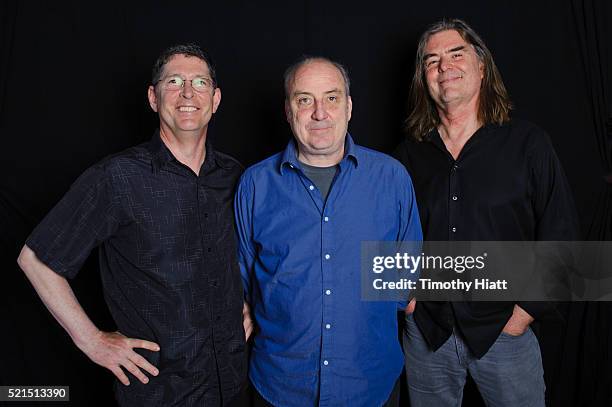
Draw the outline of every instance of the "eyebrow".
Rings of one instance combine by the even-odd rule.
[[[184,78],[189,75],[185,75],[178,73],[172,73],[164,76],[163,78],[165,78],[177,76],[183,78]],[[194,79],[198,78],[211,80],[212,79],[203,74],[198,74],[193,77],[193,79]]]
[[[300,95],[307,95],[314,96],[311,92],[305,91],[296,91],[292,93],[294,97]],[[338,93],[343,93],[342,89],[338,88],[333,88],[335,89],[329,90],[324,92],[324,94]]]
[[[466,45],[459,45],[447,51],[449,53],[458,51],[466,49]],[[423,60],[424,61],[431,57],[437,56],[439,54],[435,53],[431,53],[424,55]]]
[[[454,52],[462,50],[463,50],[467,47],[465,45],[461,45],[459,46],[458,46],[449,50],[448,52]]]

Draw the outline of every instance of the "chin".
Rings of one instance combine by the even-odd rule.
[[[189,122],[185,123],[179,123],[179,128],[184,131],[194,131],[202,128],[203,127],[201,123]]]
[[[335,135],[331,132],[323,132],[325,133],[314,134],[310,133],[310,139],[313,145],[325,145],[330,146],[334,143]]]
[[[309,146],[312,151],[319,152],[323,152],[332,148],[332,145],[328,143],[310,143],[310,145]]]

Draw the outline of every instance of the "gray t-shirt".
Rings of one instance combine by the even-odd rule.
[[[325,201],[327,197],[333,180],[338,170],[336,165],[329,167],[316,167],[308,165],[300,161],[300,164],[304,173],[316,186],[319,190],[322,196],[324,201]]]

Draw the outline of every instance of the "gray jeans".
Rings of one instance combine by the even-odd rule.
[[[521,336],[512,336],[502,332],[486,354],[480,360],[474,357],[461,337],[455,333],[435,352],[431,351],[416,324],[412,315],[406,317],[406,327],[404,333],[404,346],[407,378],[411,407],[461,407],[463,392],[467,371],[472,376],[485,402],[488,407],[545,407],[545,388],[540,350],[537,339],[530,328]]]

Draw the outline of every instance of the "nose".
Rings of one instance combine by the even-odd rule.
[[[451,68],[452,66],[452,62],[450,58],[443,57],[442,56],[438,65],[438,68],[440,72],[443,72]]]
[[[192,86],[192,82],[190,80],[186,80],[183,82],[183,86],[181,90],[181,96],[187,99],[191,99],[193,97],[194,93]]]
[[[318,121],[325,120],[328,116],[328,114],[324,105],[323,101],[315,101],[315,106],[312,116],[313,119]]]

